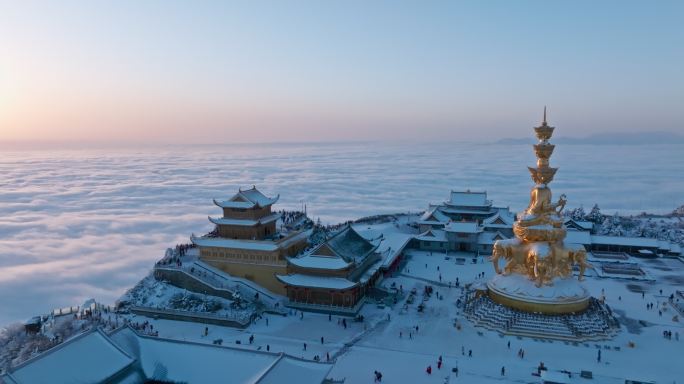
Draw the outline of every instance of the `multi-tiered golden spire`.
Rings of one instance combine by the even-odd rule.
[[[530,202],[527,208],[513,225],[513,229],[518,243],[509,245],[512,254],[525,252],[529,246],[551,250],[553,254],[563,254],[564,250],[563,242],[566,232],[562,225],[563,221],[561,213],[566,203],[565,194],[556,202],[552,202],[552,193],[549,185],[558,169],[549,166],[549,159],[553,152],[555,145],[548,143],[555,129],[546,122],[546,109],[545,107],[543,120],[540,126],[534,128],[539,143],[533,145],[537,160],[537,167],[528,167],[535,184],[530,193]],[[524,257],[524,261],[518,264],[519,266],[526,265],[523,269],[518,268],[518,272],[532,274],[532,278],[539,278],[539,282],[548,282],[561,271],[560,275],[566,275],[568,270],[567,265],[568,259],[560,257],[553,258],[553,268],[547,268],[545,275],[540,278],[539,269],[535,267],[535,272],[531,271],[528,258]],[[508,268],[511,272],[515,264]],[[503,251],[499,246],[498,251]],[[498,247],[495,246],[495,254]],[[562,267],[558,266],[567,263]],[[552,264],[546,264],[547,267]]]
[[[558,169],[549,166],[549,161],[555,146],[549,143],[555,128],[547,124],[545,107],[541,125],[534,128],[538,143],[533,146],[537,159],[536,167],[528,167],[535,184],[530,193],[530,203],[524,212],[519,214],[513,228],[516,238],[512,239],[499,240],[494,244],[492,259],[497,275],[488,284],[490,297],[503,304],[528,311],[548,313],[564,313],[581,311],[588,306],[589,294],[571,278],[573,265],[579,265],[581,280],[585,268],[589,266],[586,262],[586,252],[583,247],[563,243],[566,233],[563,227],[562,211],[566,203],[564,194],[556,203],[552,202],[552,193],[549,185]],[[560,283],[562,290],[545,290],[542,286]],[[506,260],[506,265],[502,271],[498,264],[501,258]],[[534,288],[529,286],[530,281],[534,282]],[[521,280],[519,276],[524,276],[528,279]]]
[[[565,231],[561,228],[562,222],[560,212],[565,205],[565,195],[561,196],[557,203],[552,203],[552,192],[548,185],[552,180],[558,168],[549,167],[549,159],[555,147],[548,142],[553,133],[554,127],[548,125],[546,119],[546,107],[542,124],[534,129],[539,142],[533,146],[537,159],[537,167],[528,167],[535,185],[530,193],[530,204],[514,226],[515,235],[522,240],[529,241],[555,241],[564,239]],[[527,228],[534,226],[534,229]]]
[[[546,119],[546,108],[545,106],[543,120],[541,125],[534,128],[536,135],[539,141],[533,146],[537,159],[537,168],[528,167],[532,176],[533,181],[537,184],[547,184],[552,181],[557,169],[549,167],[549,159],[553,152],[555,145],[550,144],[548,141],[551,137],[555,128],[548,125]]]

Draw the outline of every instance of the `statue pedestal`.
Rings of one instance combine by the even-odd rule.
[[[506,276],[497,273],[487,284],[489,297],[497,303],[523,311],[550,314],[576,313],[585,310],[589,304],[590,295],[580,282],[573,278],[556,278],[552,280],[553,285],[538,287],[524,275],[514,274]]]

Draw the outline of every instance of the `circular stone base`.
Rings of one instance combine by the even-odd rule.
[[[553,285],[539,287],[525,276],[515,274],[506,276],[499,274],[493,277],[487,284],[489,297],[497,303],[523,311],[528,312],[551,314],[576,313],[585,310],[589,304],[590,294],[576,279],[570,278],[563,279],[557,278],[553,280]]]

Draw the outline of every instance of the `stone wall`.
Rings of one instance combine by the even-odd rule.
[[[210,285],[180,270],[166,269],[155,269],[154,275],[157,280],[164,280],[175,286],[191,291],[204,294],[221,297],[231,300],[233,300],[233,291],[229,289],[216,289]]]
[[[243,278],[252,281],[270,291],[277,294],[284,295],[286,294],[284,285],[276,279],[275,274],[279,274],[283,275],[287,273],[285,262],[281,265],[248,264],[227,262],[219,259],[203,258],[202,261],[233,276]]]
[[[153,308],[141,307],[131,307],[131,313],[156,319],[160,318],[179,321],[183,321],[232,327],[244,329],[250,324],[253,319],[253,315],[250,319],[245,319],[244,321],[212,315],[204,315],[200,313],[195,313],[184,311],[161,310]]]

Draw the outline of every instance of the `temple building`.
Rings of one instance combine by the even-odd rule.
[[[362,299],[380,276],[380,269],[383,263],[383,256],[377,251],[383,238],[367,239],[360,235],[351,225],[347,225],[323,242],[297,257],[287,258],[287,273],[277,274],[277,278],[286,288],[289,306],[309,310],[344,313],[356,313],[362,304]]]
[[[439,205],[430,205],[428,209],[417,222],[420,234],[416,236],[412,246],[417,249],[435,252],[468,252],[477,255],[491,255],[495,241],[514,238],[513,225],[517,216],[507,207],[494,207],[486,192],[474,192],[469,190],[464,192],[451,191],[449,200]],[[568,218],[562,223],[567,232],[567,242],[583,246],[587,251],[609,253],[623,253],[635,256],[681,256],[681,247],[674,242],[649,238],[599,235],[596,232],[596,225],[592,222]]]
[[[254,187],[252,189],[244,191],[240,190],[231,199],[224,201],[218,201],[214,199],[214,204],[223,209],[223,217],[219,218],[214,218],[210,216],[209,220],[217,226],[218,235],[224,238],[241,239],[262,240],[276,233],[276,221],[280,218],[279,214],[270,212],[272,205],[276,203],[279,198],[279,195],[274,198],[268,198]]]
[[[191,240],[199,249],[199,256],[201,260],[233,276],[248,279],[275,293],[285,294],[284,286],[275,278],[275,274],[286,274],[287,257],[295,255],[307,247],[308,230],[287,232],[283,227],[278,231],[277,224],[281,216],[270,209],[278,201],[278,196],[271,198],[264,195],[255,186],[248,190],[240,190],[229,199],[220,201],[214,200],[214,204],[222,209],[223,217],[209,217],[209,221],[216,225],[215,231],[208,235],[200,237],[191,236]]]
[[[451,191],[449,199],[438,205],[430,205],[425,213],[419,221],[421,232],[425,232],[429,229],[434,229],[443,228],[446,222],[453,221],[462,222],[460,221],[481,223],[485,219],[491,216],[497,212],[498,208],[492,207],[492,201],[487,199],[487,192],[473,192],[468,190],[464,192]]]
[[[471,253],[491,255],[493,245],[496,240],[507,239],[513,237],[512,226],[516,216],[507,208],[493,206],[492,201],[487,199],[487,192],[464,191],[466,192],[451,191],[449,199],[441,204],[437,205],[430,205],[428,209],[419,220],[418,224],[421,234],[416,237],[417,248],[424,250],[445,252],[450,251],[473,252]]]

